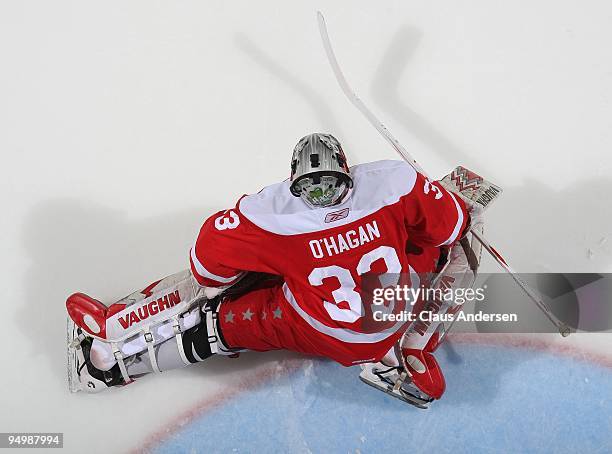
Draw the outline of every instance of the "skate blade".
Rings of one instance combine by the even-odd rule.
[[[74,341],[77,336],[77,328],[74,322],[68,317],[67,324],[67,368],[68,388],[69,392],[75,393],[82,390],[82,386],[79,379],[78,368],[78,354],[77,350],[74,346]]]
[[[401,391],[396,391],[389,385],[378,384],[368,380],[360,376],[360,380],[366,384],[370,386],[402,401],[416,407],[420,409],[428,409],[428,405],[432,400],[424,400],[417,397]]]

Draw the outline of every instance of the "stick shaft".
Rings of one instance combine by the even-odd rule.
[[[413,167],[418,172],[426,176],[428,176],[424,170],[410,154],[390,132],[386,127],[365,105],[351,88],[348,83],[338,63],[330,41],[324,17],[319,10],[317,16],[319,28],[324,48],[333,71],[338,82],[342,90],[351,103],[356,107],[387,141],[405,161]]]
[[[514,271],[497,250],[479,233],[475,231],[470,232],[494,258],[500,265],[513,279],[529,297],[540,309],[557,328],[562,335],[566,336],[569,329],[569,327],[562,322],[555,316],[539,294],[520,278],[518,274]]]

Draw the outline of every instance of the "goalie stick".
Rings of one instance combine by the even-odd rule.
[[[344,94],[349,100],[367,119],[404,160],[418,172],[428,177],[424,170],[410,154],[368,108],[350,87],[338,63],[332,48],[323,14],[317,10],[318,27],[326,54],[335,76]],[[474,236],[499,264],[513,279],[556,327],[561,335],[565,337],[569,335],[571,331],[569,327],[555,316],[539,294],[520,278],[496,249],[478,232],[472,231]]]

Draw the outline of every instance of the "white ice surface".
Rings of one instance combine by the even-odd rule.
[[[10,0],[0,3],[0,208],[0,272],[4,302],[0,338],[0,431],[65,431],[68,451],[115,452],[137,448],[142,440],[198,400],[211,395],[259,367],[271,367],[281,354],[253,355],[234,361],[224,359],[142,381],[121,391],[92,396],[67,394],[65,383],[64,299],[77,289],[110,301],[187,266],[188,250],[205,216],[233,204],[238,196],[287,177],[291,149],[300,137],[314,130],[333,132],[341,141],[352,163],[395,157],[393,151],[344,99],[326,62],[316,26],[315,9],[324,11],[339,60],[356,91],[431,174],[441,176],[457,164],[464,164],[503,186],[506,192],[490,211],[487,234],[519,271],[612,271],[612,208],[608,198],[612,183],[612,3],[543,0],[527,2],[309,1],[55,2]],[[580,344],[581,348],[604,351],[608,336],[576,338],[563,341]]]

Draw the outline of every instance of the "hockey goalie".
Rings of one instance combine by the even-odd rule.
[[[78,292],[67,298],[69,381],[70,390],[93,392],[128,384],[145,375],[200,362],[214,355],[233,355],[242,351],[265,351],[281,349],[330,358],[346,366],[361,365],[361,380],[407,402],[422,407],[443,395],[446,381],[433,354],[448,329],[440,322],[424,326],[408,321],[376,321],[368,288],[403,285],[435,287],[445,281],[442,277],[452,274],[455,285],[472,286],[481,253],[471,237],[471,229],[482,229],[482,203],[476,203],[473,183],[485,181],[461,167],[440,181],[430,181],[405,162],[386,160],[348,167],[344,151],[336,138],[328,134],[315,133],[302,138],[293,150],[290,179],[264,188],[257,194],[243,196],[233,208],[213,214],[204,223],[190,252],[190,269],[159,280],[110,305]],[[426,302],[383,305],[384,310],[427,310]],[[436,304],[437,313],[456,312],[462,307],[450,301]]]

